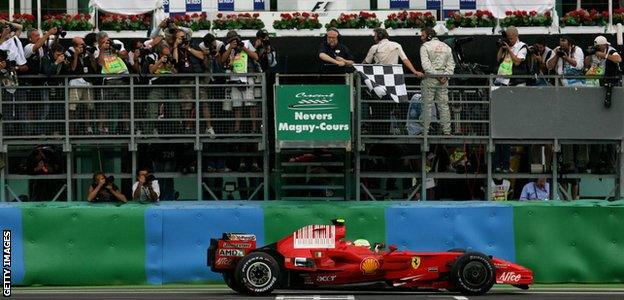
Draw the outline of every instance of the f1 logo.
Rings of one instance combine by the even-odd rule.
[[[329,6],[330,6],[331,2],[327,1],[318,1],[315,5],[311,11],[313,12],[320,11],[327,11]]]

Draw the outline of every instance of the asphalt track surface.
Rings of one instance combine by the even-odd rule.
[[[457,294],[445,292],[398,292],[382,291],[378,292],[366,291],[361,292],[355,291],[336,291],[320,290],[310,291],[279,290],[269,297],[249,297],[236,294],[226,288],[204,288],[200,287],[182,288],[100,288],[87,289],[73,288],[45,288],[27,289],[14,288],[11,297],[6,299],[112,299],[147,299],[151,300],[164,299],[176,300],[189,299],[218,299],[237,300],[244,299],[299,300],[370,300],[378,299],[387,300],[419,299],[438,300],[471,300],[486,299],[490,300],[549,299],[624,299],[624,288],[541,288],[533,290],[524,291],[513,288],[495,288],[486,295],[482,296],[464,296]]]

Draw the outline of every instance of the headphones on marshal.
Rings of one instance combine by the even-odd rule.
[[[341,39],[341,35],[337,28],[335,27],[331,27],[329,28],[328,28],[325,35],[324,34],[325,43],[327,40],[326,41],[327,37],[327,33],[328,33],[332,31],[337,33],[338,35],[337,39],[338,39],[339,42]]]

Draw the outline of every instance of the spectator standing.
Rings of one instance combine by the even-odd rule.
[[[607,77],[601,80],[604,82],[614,81],[613,77],[621,75],[619,64],[623,61],[617,50],[611,46],[611,45],[604,36],[599,36],[595,38],[593,47],[589,49],[593,53],[585,57],[585,67],[588,69],[585,75],[592,76]],[[601,84],[600,79],[587,79],[587,86],[600,86]]]
[[[559,75],[576,77],[585,75],[583,73],[584,54],[582,50],[574,44],[573,40],[566,36],[560,37],[560,45],[553,50],[556,54],[548,60],[547,65],[548,69],[553,70]],[[565,86],[575,86],[584,85],[584,80],[580,78],[574,78],[570,79],[561,79],[561,84]]]
[[[223,73],[220,63],[220,57],[219,50],[224,48],[224,43],[221,41],[216,39],[213,34],[208,33],[204,36],[202,41],[198,47],[203,53],[203,68],[206,75],[201,78],[200,98],[203,102],[201,104],[202,118],[206,120],[205,134],[214,139],[216,135],[214,128],[211,122],[211,102],[207,99],[220,98],[222,94],[223,88],[219,87],[215,87],[209,88],[207,85],[211,83],[224,83],[223,77],[215,77],[210,75],[214,73]]]
[[[176,33],[176,39],[173,46],[173,59],[175,63],[175,68],[178,74],[187,74],[191,75],[203,73],[202,62],[204,58],[204,53],[200,50],[191,45],[191,41],[192,31],[186,32],[179,29]],[[183,122],[184,132],[189,133],[194,132],[195,122],[193,120],[196,112],[195,105],[195,90],[194,86],[197,84],[196,77],[181,77],[179,83],[185,86],[178,88],[178,98],[182,101],[179,106],[180,116],[178,117],[185,119]]]
[[[153,48],[154,51],[146,57],[146,62],[149,67],[149,72],[152,76],[149,80],[149,85],[153,86],[149,92],[148,99],[151,100],[147,105],[146,111],[147,119],[163,119],[166,113],[165,108],[165,103],[161,102],[163,99],[172,99],[171,94],[176,91],[169,88],[161,87],[157,87],[160,85],[173,84],[172,77],[162,77],[158,75],[168,75],[176,73],[171,53],[171,49],[164,43],[160,43]],[[159,130],[163,132],[162,126],[154,126],[154,122],[148,121],[143,128],[147,134],[159,134]]]
[[[527,54],[528,48],[526,44],[520,41],[517,28],[513,26],[509,26],[506,30],[506,38],[499,46],[497,54],[497,60],[500,64],[498,70],[498,75],[503,75],[507,76],[512,75],[528,75]],[[500,77],[495,80],[495,85],[508,86],[526,86],[527,78],[508,78]]]
[[[555,55],[552,49],[546,45],[546,41],[544,36],[539,36],[533,47],[536,47],[535,51],[532,55],[532,60],[535,65],[534,69],[538,70],[538,75],[551,75],[547,66],[547,61]],[[549,85],[549,80],[543,78],[539,78],[535,85],[540,86],[545,86]]]
[[[85,132],[90,135],[94,134],[90,121],[95,110],[95,106],[92,87],[94,83],[94,78],[89,78],[79,77],[85,75],[96,74],[98,68],[96,59],[88,49],[83,39],[79,37],[72,38],[72,45],[65,53],[66,58],[69,63],[69,74],[78,77],[69,79],[69,86],[68,93],[69,107],[68,107],[70,119],[82,118],[87,121],[84,128]],[[74,123],[70,128],[70,132],[78,133],[77,128],[81,128],[78,124]],[[79,105],[80,101],[84,103]]]
[[[504,179],[500,178],[502,179],[493,179],[490,184],[491,193],[490,196],[489,200],[498,201],[504,201],[508,200],[508,196],[511,186],[511,184],[509,180]]]
[[[133,194],[133,200],[146,201],[154,202],[158,202],[160,197],[160,188],[158,182],[148,168],[143,168],[138,171],[137,176],[137,181],[133,184],[132,188]]]
[[[100,114],[98,117],[102,120],[107,119],[107,112],[111,112],[108,117],[129,119],[129,107],[125,102],[129,103],[129,91],[121,86],[126,86],[126,81],[123,77],[114,75],[130,74],[125,62],[128,55],[122,42],[118,40],[111,40],[106,32],[100,31],[97,36],[98,47],[94,55],[96,57],[101,68],[101,73],[106,76],[103,81],[103,85],[108,86],[119,86],[112,88],[104,88],[102,92],[102,100],[107,101],[115,101],[115,103],[103,103],[101,108],[97,108]],[[115,132],[120,133],[129,132],[129,122],[121,122],[121,124],[117,124]],[[110,132],[108,126],[102,121],[98,130],[102,134],[107,134]]]
[[[446,44],[437,39],[435,30],[431,28],[424,28],[421,32],[421,39],[424,43],[420,50],[421,62],[425,75],[454,75],[455,64],[451,48]],[[444,135],[451,135],[450,112],[448,102],[448,77],[425,77],[421,83],[422,95],[424,106],[421,115],[424,122],[424,131],[428,131],[430,126],[430,115],[435,103],[438,109],[441,123]]]
[[[93,176],[93,182],[88,191],[87,196],[87,200],[90,202],[121,202],[126,203],[128,198],[120,192],[118,187],[114,184],[112,176],[106,177],[105,173],[101,172],[96,172]]]
[[[58,77],[60,76],[69,74],[69,63],[66,59],[65,54],[65,49],[59,43],[55,42],[51,47],[48,53],[43,58],[41,64],[41,72],[47,76],[47,85],[51,87],[49,90],[49,101],[57,103],[51,103],[49,115],[46,119],[56,120],[51,124],[51,130],[54,135],[58,135],[64,131],[63,119],[65,119],[64,98],[64,88],[61,87],[64,85],[64,79]]]
[[[3,88],[3,101],[6,103],[14,103],[11,105],[3,105],[3,116],[4,120],[12,121],[24,119],[24,111],[28,111],[24,105],[15,105],[16,100],[25,98],[22,91],[18,92],[14,87],[18,86],[18,73],[28,71],[27,62],[25,58],[22,44],[19,38],[22,28],[20,24],[13,23],[0,19],[0,70],[2,70],[1,79]],[[6,129],[12,134],[23,134],[23,127],[19,124],[15,124]]]
[[[226,37],[227,43],[221,55],[221,62],[225,67],[227,73],[238,74],[249,73],[253,72],[253,64],[258,61],[258,56],[254,47],[249,40],[242,40],[236,31],[232,30],[227,33]],[[243,105],[250,107],[250,118],[257,118],[258,109],[254,99],[253,85],[256,83],[253,77],[232,75],[229,79],[229,83],[241,85],[242,83],[246,86],[236,86],[231,88],[229,95],[226,92],[226,98],[231,100],[223,103],[223,108],[225,111],[234,110],[235,123],[232,131],[236,134],[241,133],[241,119],[243,115]],[[257,122],[252,122],[252,132],[258,132]]]

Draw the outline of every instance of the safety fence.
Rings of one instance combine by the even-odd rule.
[[[255,234],[259,245],[271,244],[307,224],[328,224],[332,218],[346,218],[348,240],[361,239],[395,245],[401,250],[428,251],[444,251],[455,248],[474,250],[522,264],[533,270],[536,283],[623,283],[624,260],[621,233],[624,228],[624,207],[622,202],[589,201],[544,203],[441,202],[429,203],[387,202],[279,202],[235,202],[231,203],[177,202],[164,202],[159,205],[128,204],[121,207],[106,204],[60,203],[31,204],[23,203],[0,204],[0,228],[11,231],[12,281],[14,285],[97,285],[195,283],[221,280],[220,275],[210,271],[206,264],[206,252],[211,238],[218,237],[224,232],[242,232]]]
[[[620,187],[624,165],[621,158],[624,129],[622,122],[624,92],[621,87],[611,88],[612,104],[608,109],[603,103],[607,88],[591,84],[583,86],[562,86],[561,82],[576,78],[551,76],[540,78],[542,86],[496,86],[494,75],[453,75],[444,86],[434,77],[422,80],[406,75],[407,96],[397,102],[374,96],[356,75],[279,75],[276,85],[268,88],[265,74],[238,74],[235,80],[230,74],[160,76],[149,79],[130,75],[108,78],[87,75],[83,80],[70,77],[48,77],[46,85],[31,84],[44,78],[20,78],[22,85],[2,89],[2,113],[0,151],[6,155],[0,178],[0,194],[5,201],[62,199],[67,200],[81,199],[94,171],[105,169],[114,175],[119,185],[131,185],[137,169],[147,163],[146,151],[153,154],[149,163],[168,187],[163,199],[292,199],[361,200],[402,199],[407,200],[452,199],[450,194],[432,194],[433,189],[448,191],[458,182],[467,189],[463,199],[490,199],[492,194],[491,180],[500,178],[525,180],[546,177],[553,187],[550,198],[572,199],[571,190],[561,184],[581,178],[608,179],[612,184],[596,197],[620,199],[624,192]],[[529,167],[519,171],[508,166],[511,146],[524,145]],[[599,146],[599,166],[579,168],[577,153],[595,156],[586,149]],[[59,156],[54,171],[43,172],[29,157]],[[44,196],[33,197],[34,183],[53,180],[59,183]],[[332,96],[336,99],[299,99],[297,95]]]

